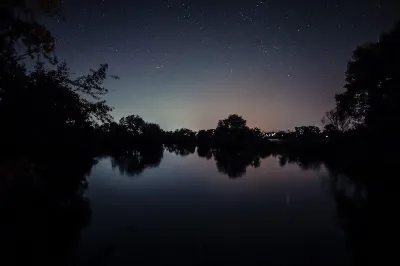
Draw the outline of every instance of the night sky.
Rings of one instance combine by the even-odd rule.
[[[293,0],[266,1],[240,0],[156,0],[152,1],[104,0],[65,0],[61,11],[67,20],[54,18],[44,21],[56,38],[56,56],[66,60],[74,73],[82,74],[102,63],[109,63],[111,74],[119,75],[120,80],[106,81],[110,92],[105,98],[115,109],[112,114],[117,121],[123,116],[134,114],[142,116],[146,121],[158,123],[163,129],[170,130],[185,127],[195,130],[215,128],[218,121],[234,113],[242,115],[248,122],[249,126],[257,126],[264,130],[290,129],[299,125],[319,125],[322,114],[334,106],[334,94],[343,90],[345,69],[354,49],[365,42],[377,41],[381,32],[389,30],[400,17],[400,0],[382,1],[365,0],[361,1]]]

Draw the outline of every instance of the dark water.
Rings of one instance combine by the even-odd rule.
[[[352,194],[353,186],[344,177],[342,181],[333,178],[323,166],[313,170],[305,170],[294,164],[287,164],[281,168],[278,158],[270,157],[262,160],[258,168],[248,167],[240,178],[232,179],[228,175],[218,171],[215,161],[199,157],[195,154],[181,157],[166,151],[159,167],[151,167],[138,174],[134,171],[127,175],[127,169],[109,158],[104,158],[93,168],[89,180],[89,187],[84,197],[91,204],[90,224],[82,231],[77,249],[76,261],[82,265],[154,265],[153,263],[168,265],[275,265],[280,264],[313,265],[346,265],[351,263],[348,246],[332,191],[343,188],[345,193]]]

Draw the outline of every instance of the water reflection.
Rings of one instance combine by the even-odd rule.
[[[196,146],[194,145],[182,145],[172,144],[170,145],[166,145],[165,148],[168,152],[173,153],[182,157],[184,157],[194,153],[196,149]]]
[[[142,174],[145,169],[150,168],[158,167],[162,161],[163,155],[163,147],[158,147],[160,148],[146,149],[131,151],[130,153],[122,155],[116,155],[111,157],[111,164],[113,169],[118,168],[120,175],[126,175],[132,177]]]
[[[89,199],[84,197],[84,193],[87,188],[87,182],[86,177],[96,162],[87,158],[78,158],[72,161],[67,158],[58,158],[57,163],[45,165],[34,164],[26,160],[21,160],[3,163],[1,167],[1,184],[9,189],[0,192],[0,210],[1,214],[0,239],[2,265],[69,265],[74,263],[75,255],[81,236],[82,230],[89,225],[91,218],[91,205]]]
[[[335,240],[336,231],[329,222],[329,213],[333,213],[343,233],[347,252],[354,265],[366,265],[372,263],[382,265],[384,261],[396,260],[395,242],[399,219],[396,215],[396,206],[397,185],[347,174],[338,164],[304,155],[283,154],[277,155],[251,150],[237,152],[204,148],[197,148],[198,158],[189,155],[195,153],[192,148],[168,147],[166,151],[171,151],[180,157],[165,156],[169,159],[186,161],[178,167],[185,169],[167,168],[158,168],[153,175],[146,175],[145,169],[159,167],[164,157],[164,149],[139,150],[123,156],[110,157],[112,168],[118,174],[130,177],[142,174],[147,178],[120,183],[125,185],[129,183],[131,187],[127,190],[110,191],[109,196],[105,195],[110,188],[110,182],[102,187],[90,185],[98,195],[97,220],[114,217],[104,223],[112,236],[117,234],[121,220],[135,236],[128,235],[121,226],[124,239],[118,238],[109,241],[106,236],[102,239],[105,244],[87,257],[92,265],[100,265],[110,258],[110,265],[119,265],[112,260],[121,253],[128,257],[133,251],[123,251],[135,247],[135,256],[142,256],[144,260],[161,253],[170,262],[183,258],[208,264],[214,257],[227,258],[231,265],[246,265],[240,261],[235,262],[235,257],[244,260],[251,258],[256,262],[280,259],[296,263],[290,256],[300,258],[298,262],[313,262],[341,265],[344,260],[339,255],[336,262],[325,261],[338,250],[328,248]],[[1,199],[0,203],[2,218],[0,231],[5,261],[9,260],[15,264],[25,261],[57,265],[73,265],[79,258],[76,254],[80,247],[82,232],[93,219],[93,200],[85,197],[88,184],[87,176],[95,162],[81,159],[72,160],[63,158],[43,172],[34,166],[34,172],[24,161],[13,167],[19,169],[12,177],[13,183],[7,183],[2,179],[2,188],[9,187],[7,194],[0,192]],[[231,178],[243,177],[249,167],[258,168],[267,160],[276,164],[278,172],[257,178],[252,171],[248,171],[249,178],[243,178],[243,182],[232,182],[227,178],[215,178],[216,170]],[[312,179],[298,178],[314,174],[315,169],[324,174],[322,189],[330,199],[325,199],[318,194],[322,188],[313,186]],[[314,254],[308,250],[303,252],[303,246],[316,248],[314,240],[321,236],[317,243],[326,245]],[[382,168],[369,173],[381,178],[394,172]],[[205,163],[212,166],[198,171],[194,166]],[[285,172],[296,164],[304,171]],[[162,175],[163,183],[154,184],[155,176]],[[99,229],[93,233],[96,239],[101,237],[103,230]],[[261,245],[252,242],[253,239],[270,241]],[[290,206],[284,195],[292,191]],[[37,180],[40,175],[40,185],[26,180]],[[96,172],[89,181],[96,183]],[[117,213],[123,218],[114,220]],[[212,179],[225,184],[213,183]],[[251,181],[256,180],[256,189]],[[258,171],[266,171],[262,166]]]
[[[270,156],[271,154],[267,152],[263,152],[252,150],[243,150],[237,151],[218,149],[213,149],[205,147],[199,147],[197,150],[197,155],[208,160],[213,159],[219,172],[224,174],[233,179],[243,177],[246,173],[246,169],[249,167],[258,168],[261,164],[261,160]],[[157,149],[149,149],[133,151],[126,155],[113,156],[111,159],[113,169],[118,168],[120,174],[132,177],[141,174],[145,169],[159,166],[163,157],[163,148]],[[173,153],[181,157],[185,157],[196,152],[196,146],[169,145],[164,147],[167,152]]]
[[[209,160],[213,158],[215,160],[218,171],[228,176],[233,179],[239,178],[244,176],[248,167],[258,168],[261,164],[261,160],[269,157],[271,153],[264,151],[260,151],[249,149],[239,151],[235,150],[213,149],[205,147],[200,147],[196,150],[199,157]]]
[[[336,161],[319,159],[306,154],[289,154],[279,155],[279,163],[283,168],[288,163],[298,165],[301,170],[320,170],[323,165],[328,171],[328,180],[322,184],[335,203],[338,222],[344,233],[348,254],[352,261],[353,265],[370,265],[397,264],[398,258],[393,244],[397,239],[394,232],[398,232],[399,217],[394,211],[397,207],[397,201],[398,186],[392,177],[400,175],[399,168],[377,158],[363,164]]]
[[[246,174],[247,167],[251,166],[255,168],[259,167],[261,163],[261,159],[260,154],[247,151],[230,153],[226,151],[220,150],[215,150],[213,154],[214,158],[216,162],[217,168],[219,172],[227,175],[231,178],[239,178]]]
[[[376,180],[372,183],[365,182],[365,180],[351,178],[335,171],[335,169],[331,169],[330,174],[330,192],[335,202],[338,222],[343,230],[346,241],[348,253],[355,265],[371,265],[398,264],[394,261],[398,261],[397,252],[393,244],[398,239],[393,235],[397,235],[399,220],[398,216],[394,211],[397,207],[397,186],[386,179],[384,182]]]
[[[314,157],[303,156],[296,154],[280,154],[279,156],[278,154],[279,161],[279,165],[284,168],[287,163],[292,164],[296,164],[300,167],[299,168],[305,171],[312,170],[316,171],[320,170],[322,165],[323,165],[323,161],[320,159],[312,158]]]
[[[213,157],[213,153],[211,148],[207,147],[198,147],[197,150],[197,155],[202,158],[204,158],[208,160],[212,159]]]

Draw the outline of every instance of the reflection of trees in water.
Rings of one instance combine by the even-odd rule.
[[[244,175],[246,172],[247,167],[251,166],[255,168],[259,167],[261,163],[261,159],[267,158],[271,154],[267,151],[250,149],[231,150],[223,149],[214,149],[205,146],[197,147],[197,154],[199,157],[209,159],[214,158],[219,172],[223,173],[232,178],[238,178]],[[117,156],[113,156],[111,159],[113,169],[118,168],[121,175],[135,176],[141,174],[146,169],[150,167],[158,167],[163,157],[163,148],[151,149],[144,148],[131,152],[127,155]],[[194,153],[196,150],[196,145],[184,145],[172,144],[163,146],[169,152],[184,157]]]
[[[347,248],[349,254],[355,262],[361,262],[366,263],[365,259],[363,259],[362,253],[366,251],[364,246],[369,237],[368,234],[367,223],[368,223],[366,199],[360,196],[363,194],[355,191],[361,191],[364,189],[358,185],[357,185],[345,176],[331,173],[329,176],[330,180],[330,188],[329,190],[335,202],[338,221],[344,232]]]
[[[211,149],[208,147],[203,147],[199,146],[197,149],[197,155],[202,158],[204,158],[208,160],[212,159],[213,155],[212,149]]]
[[[161,147],[156,149],[143,149],[136,151],[134,151],[127,155],[119,156],[115,156],[111,158],[112,169],[114,169],[118,167],[120,174],[130,176],[132,177],[141,174],[145,169],[149,168],[158,167],[160,164],[163,157],[163,148]]]
[[[238,178],[243,176],[246,172],[247,167],[251,166],[255,168],[259,167],[261,164],[261,160],[269,156],[270,154],[265,152],[263,153],[259,151],[248,149],[250,150],[236,150],[216,149],[212,149],[204,147],[198,147],[197,152],[198,156],[204,158],[208,160],[212,158],[216,161],[216,165],[219,172],[227,175],[231,178]]]
[[[165,148],[168,152],[173,153],[182,157],[184,157],[194,153],[196,149],[196,146],[194,145],[184,145],[173,144],[169,145],[165,145]]]
[[[325,190],[329,192],[335,203],[338,222],[344,233],[348,253],[354,265],[381,265],[392,264],[397,265],[397,252],[395,243],[397,239],[395,234],[398,230],[399,218],[395,211],[398,207],[396,202],[398,190],[395,180],[387,177],[399,171],[392,166],[391,169],[381,167],[377,167],[380,163],[378,158],[374,163],[367,163],[362,166],[358,165],[356,169],[350,169],[351,172],[344,171],[343,165],[338,162],[328,162],[324,164],[329,173],[325,182],[323,183]]]
[[[374,263],[377,265],[384,265],[385,261],[396,265],[395,261],[397,261],[394,244],[397,239],[394,233],[398,231],[399,218],[394,210],[398,208],[396,203],[397,188],[387,183],[387,180],[383,182],[376,180],[372,183],[363,182],[354,178],[350,178],[336,173],[331,173],[331,192],[336,204],[337,215],[339,223],[344,231],[349,253],[356,265],[367,265]]]
[[[220,150],[214,150],[214,157],[219,172],[223,173],[227,175],[231,178],[238,178],[243,176],[246,172],[247,166],[251,166],[255,168],[259,167],[261,163],[259,155],[257,153],[247,152],[228,152]]]
[[[72,161],[65,159],[53,165],[33,165],[25,161],[15,162],[1,167],[2,173],[7,173],[0,182],[7,183],[8,190],[6,194],[1,195],[0,209],[1,215],[0,241],[4,255],[2,259],[2,265],[37,265],[68,265],[73,264],[73,259],[82,230],[90,223],[91,212],[90,203],[83,195],[87,184],[85,177],[86,171],[93,165],[91,160],[76,160]],[[29,169],[29,171],[13,169],[15,163],[22,169]]]
[[[306,171],[308,170],[312,170],[316,171],[320,170],[322,163],[322,161],[318,159],[311,157],[298,155],[296,154],[280,154],[278,157],[280,166],[283,167],[288,163],[291,164],[297,164],[301,169]]]
[[[398,187],[392,177],[399,176],[399,171],[394,164],[390,164],[380,157],[368,160],[348,162],[347,160],[324,160],[320,158],[312,157],[308,153],[303,153],[279,155],[279,165],[284,166],[288,163],[297,163],[301,169],[308,170],[319,169],[323,164],[329,173],[328,179],[323,181],[324,190],[328,191],[334,200],[339,224],[343,230],[349,255],[355,265],[373,265],[398,264],[395,250],[397,238],[394,232],[398,232],[399,218],[395,211],[398,209],[397,202]]]

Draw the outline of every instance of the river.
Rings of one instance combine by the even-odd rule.
[[[93,168],[88,179],[89,185],[84,197],[90,204],[90,223],[82,230],[75,260],[82,265],[174,265],[285,265],[289,264],[304,265],[347,265],[351,263],[345,232],[338,213],[338,206],[333,192],[341,186],[323,165],[308,167],[296,164],[283,163],[278,157],[270,156],[247,165],[235,160],[216,161],[213,157],[201,158],[195,153],[182,156],[165,151],[162,158],[158,163],[138,166],[138,160],[132,162],[109,158],[101,158]]]

